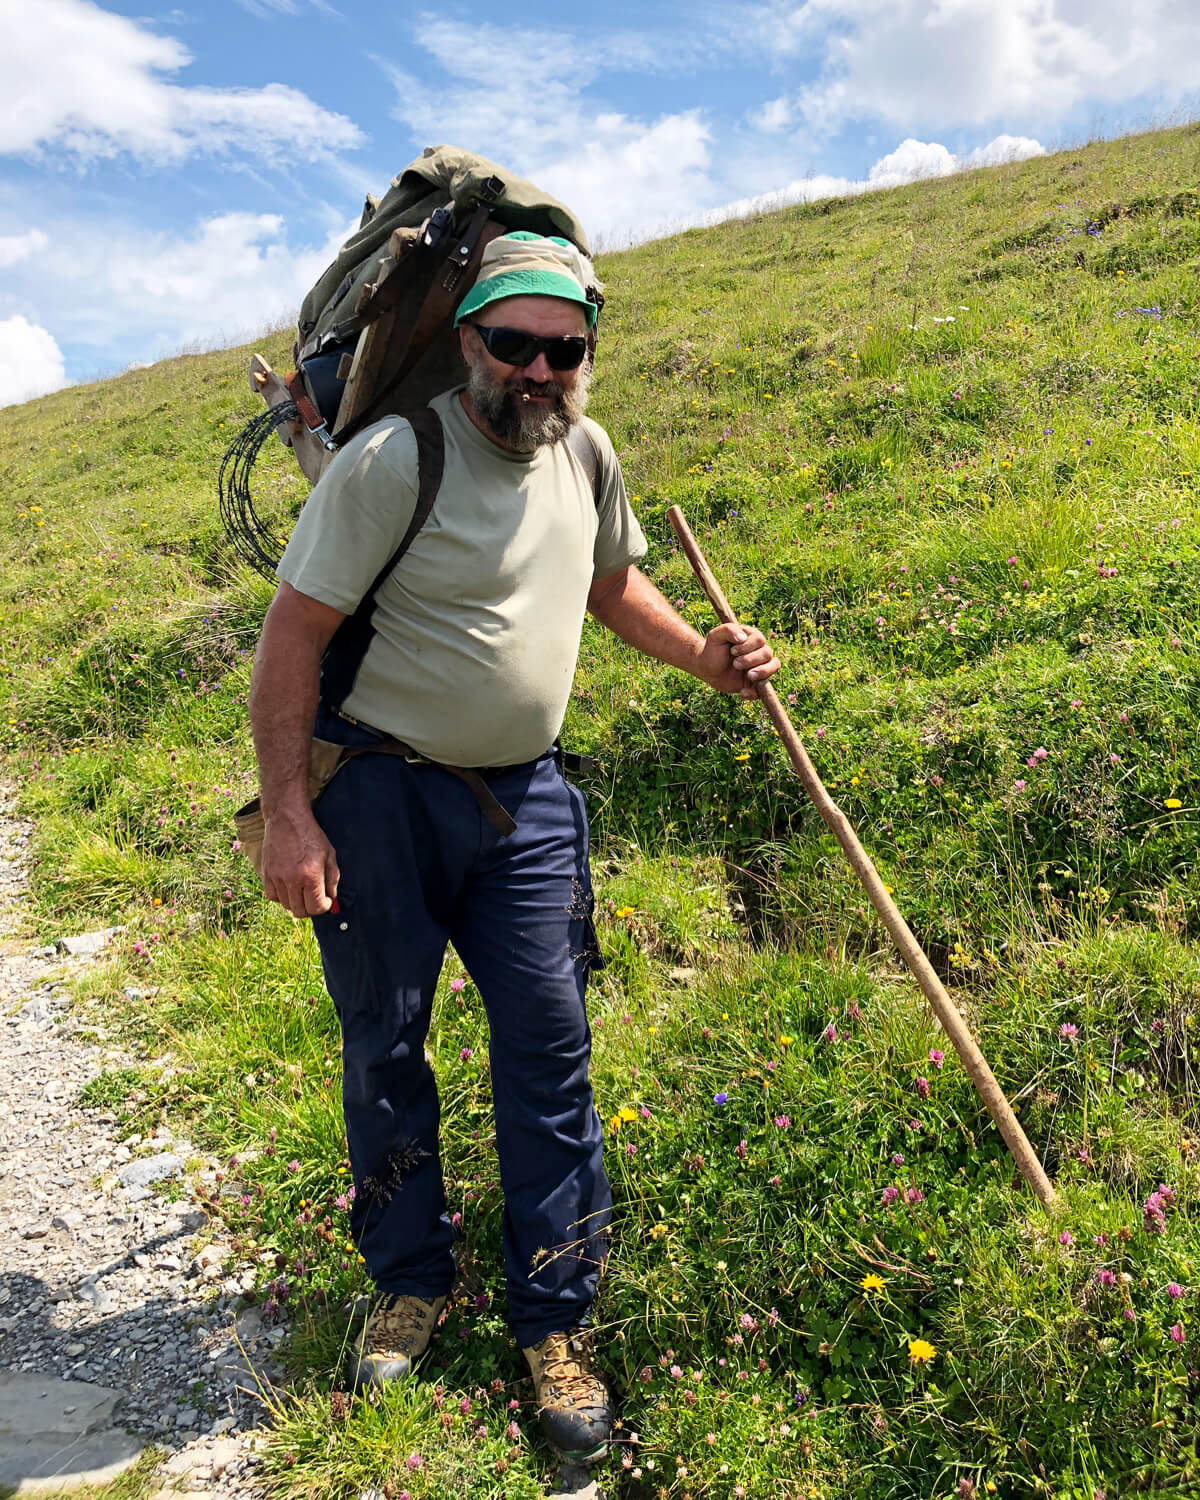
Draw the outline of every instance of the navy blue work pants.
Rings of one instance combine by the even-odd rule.
[[[532,762],[487,773],[488,786],[519,826],[503,837],[485,819],[469,786],[438,767],[384,754],[363,754],[344,764],[316,806],[317,819],[335,848],[340,868],[339,911],[313,918],[326,981],[342,1027],[343,1106],[356,1192],[350,1227],[375,1283],[383,1291],[433,1298],[449,1292],[454,1275],[453,1230],[447,1215],[439,1153],[439,1098],[424,1048],[446,943],[452,942],[482,997],[490,1028],[490,1067],[504,1212],[503,1240],[510,1322],[521,1348],[586,1320],[603,1258],[612,1201],[602,1163],[602,1131],[587,1078],[591,1037],[583,1000],[589,970],[600,962],[592,923],[587,821],[583,799],[550,752]],[[322,714],[316,733],[346,743],[370,743],[372,731]]]

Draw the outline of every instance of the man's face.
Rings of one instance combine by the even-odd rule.
[[[576,369],[552,370],[544,352],[522,368],[493,358],[470,323],[460,328],[461,348],[469,370],[467,394],[476,414],[499,443],[522,453],[563,440],[586,407],[591,362],[587,359]],[[553,297],[515,296],[487,305],[473,322],[479,326],[511,328],[544,338],[587,335],[587,318],[580,305]]]

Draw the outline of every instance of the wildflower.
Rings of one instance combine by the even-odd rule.
[[[918,1338],[909,1340],[909,1357],[911,1362],[915,1366],[932,1361],[936,1356],[937,1351],[933,1345],[926,1340]]]
[[[824,1040],[828,1042],[835,1042],[837,1039],[837,1030],[835,1024],[831,1022],[827,1025],[822,1034]]]
[[[921,1190],[914,1186],[907,1189],[905,1194],[906,1200],[909,1204],[914,1205],[924,1201],[925,1196]]]
[[[885,1280],[876,1273],[869,1273],[860,1280],[860,1285],[865,1292],[869,1294],[880,1292],[885,1288]]]
[[[1164,1232],[1166,1227],[1166,1209],[1175,1203],[1175,1192],[1161,1183],[1159,1189],[1149,1195],[1143,1207],[1144,1225],[1146,1232],[1155,1234]]]
[[[1177,810],[1182,807],[1182,803],[1180,799],[1172,797],[1165,799],[1164,805],[1167,810]]]
[[[1018,562],[1017,556],[1011,556],[1006,559],[1007,565],[1012,566],[1016,566]]]
[[[790,1117],[786,1115],[774,1116],[774,1123],[777,1128],[782,1129],[788,1129],[791,1125]]]
[[[459,1056],[461,1061],[466,1061],[470,1059],[472,1055],[472,1049],[464,1046],[460,1050]]]
[[[1115,1273],[1109,1269],[1105,1268],[1101,1268],[1096,1271],[1095,1276],[1096,1281],[1102,1286],[1106,1288],[1110,1288],[1116,1285],[1117,1278]]]
[[[918,1093],[922,1099],[928,1099],[930,1095],[930,1085],[927,1078],[922,1076],[917,1078],[915,1086]]]
[[[1182,1345],[1185,1341],[1185,1335],[1182,1325],[1177,1321],[1168,1331],[1170,1338],[1177,1344]]]
[[[794,1043],[795,1038],[789,1035],[782,1035],[779,1039],[780,1045],[783,1047],[788,1047]]]
[[[914,1118],[909,1120],[908,1125],[908,1129],[914,1133],[918,1133],[923,1129],[920,1121]]]
[[[881,1199],[882,1206],[887,1207],[896,1201],[900,1196],[900,1192],[899,1188],[893,1185],[888,1185],[883,1191]]]
[[[928,1059],[936,1068],[940,1070],[944,1063],[944,1051],[933,1047],[928,1054]]]
[[[738,762],[744,762],[750,760],[750,755],[748,751],[735,755],[734,760]]]
[[[627,906],[616,909],[614,915],[619,918],[626,918],[634,914],[634,908]]]
[[[1073,1237],[1069,1231],[1065,1229],[1058,1235],[1058,1242],[1061,1246],[1068,1247],[1073,1243]]]
[[[465,987],[466,982],[463,978],[459,977],[450,981],[449,989],[453,993],[460,993]]]
[[[727,1103],[729,1096],[727,1092],[722,1091],[715,1094],[714,1097],[714,1103],[719,1106],[723,1106]]]
[[[1040,761],[1048,758],[1049,754],[1048,750],[1043,746],[1039,746],[1033,753],[1033,757],[1035,761]]]
[[[419,1453],[413,1452],[408,1457],[406,1461],[406,1465],[409,1470],[414,1472],[422,1468],[424,1464],[424,1460]]]
[[[1173,1300],[1181,1298],[1184,1294],[1184,1289],[1179,1283],[1172,1281],[1167,1284],[1166,1290],[1169,1297]]]
[[[893,1154],[891,1159],[893,1165],[898,1167],[903,1165],[905,1161],[905,1156],[901,1153],[897,1152]]]
[[[1016,792],[1023,792],[1026,788],[1027,784],[1025,779],[1020,779],[1020,778],[1013,781],[1013,790]]]
[[[287,1164],[287,1168],[288,1172],[294,1174],[298,1172],[300,1168],[300,1164],[298,1160],[292,1159]]]
[[[735,1149],[735,1154],[739,1160],[745,1160],[747,1153],[747,1140],[744,1138],[739,1141],[738,1145]]]
[[[1065,1022],[1060,1025],[1059,1032],[1060,1039],[1071,1040],[1077,1039],[1078,1034],[1078,1028],[1073,1023]]]

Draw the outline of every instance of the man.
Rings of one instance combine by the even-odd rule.
[[[262,780],[264,890],[295,916],[312,918],[343,1035],[343,1104],[356,1191],[351,1227],[381,1296],[358,1341],[357,1385],[405,1376],[425,1349],[450,1291],[455,1267],[438,1155],[439,1100],[424,1046],[438,975],[450,940],[477,985],[488,1015],[510,1322],[534,1379],[542,1429],[561,1453],[586,1462],[606,1451],[613,1411],[584,1333],[599,1273],[610,1210],[600,1127],[588,1080],[590,1037],[583,999],[589,970],[597,966],[584,799],[562,776],[555,742],[571,689],[585,609],[629,643],[726,691],[748,695],[779,666],[759,631],[723,625],[701,638],[635,567],[647,546],[628,504],[612,445],[598,424],[585,422],[600,467],[596,487],[567,439],[580,422],[587,393],[590,265],[567,241],[517,233],[493,241],[456,318],[469,384],[432,401],[445,437],[444,473],[431,514],[375,596],[374,632],[339,713],[317,699],[322,656],[340,623],[353,612],[406,531],[418,500],[417,444],[409,422],[393,417],[369,427],[338,454],[308,500],[278,569],[281,580],[256,655],[250,709]],[[315,722],[317,737],[360,748],[400,741],[408,753],[362,753],[345,763],[312,811],[305,777]]]

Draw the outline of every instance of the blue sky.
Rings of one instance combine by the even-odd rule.
[[[773,203],[885,185],[1024,155],[1195,111],[1200,94],[1200,0],[727,0],[722,5],[609,1],[603,17],[530,0],[512,21],[474,3],[383,7],[354,0],[185,0],[177,6],[84,0],[0,0],[0,353],[0,406],[189,348],[235,342],[289,316],[356,218],[365,191],[377,191],[426,144],[446,142],[473,149],[539,182],[575,207],[601,249],[724,215],[749,201]]]

